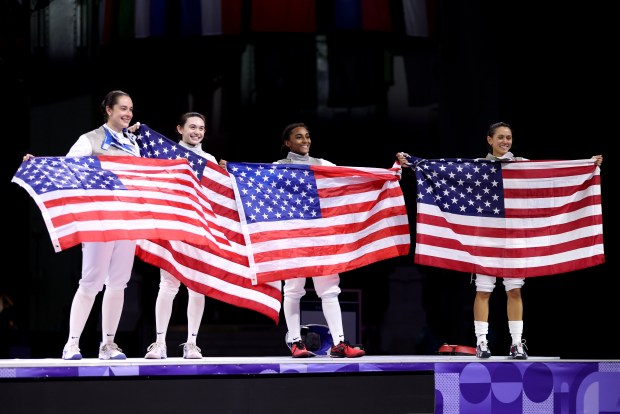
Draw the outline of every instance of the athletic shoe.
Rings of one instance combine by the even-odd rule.
[[[111,360],[109,359],[118,360],[122,360],[126,359],[126,355],[122,351],[114,342],[110,344],[104,344],[100,346],[99,353],[99,359],[104,360]]]
[[[304,358],[313,357],[316,355],[315,354],[307,350],[306,346],[305,345],[302,341],[298,341],[293,343],[292,343],[291,347],[292,357],[295,358]]]
[[[488,342],[486,341],[482,341],[481,343],[477,345],[476,350],[476,357],[479,358],[485,359],[491,357],[491,352],[488,347]]]
[[[155,342],[147,348],[147,353],[145,356],[146,359],[167,359],[167,348],[165,343]]]
[[[82,354],[81,356],[80,350],[77,344],[67,344],[63,350],[62,359],[67,360],[81,360],[82,358]]]
[[[363,356],[366,354],[364,350],[359,347],[355,346],[351,346],[348,341],[342,341],[338,344],[333,346],[330,351],[330,356],[336,358],[354,358]]]
[[[183,358],[186,359],[202,359],[203,357],[201,353],[201,349],[194,343],[184,343],[183,346]]]
[[[527,348],[525,344],[525,340],[522,340],[522,342],[517,344],[512,344],[510,350],[510,356],[514,359],[523,360],[527,360],[528,356],[525,350]]]

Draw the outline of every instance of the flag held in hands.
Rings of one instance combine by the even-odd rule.
[[[285,278],[319,276],[350,270],[385,259],[408,253],[410,244],[409,229],[404,201],[398,180],[398,168],[312,167],[295,165],[229,163],[232,174],[152,130],[143,124],[138,131],[142,157],[120,156],[82,157],[36,157],[22,163],[12,180],[26,190],[39,206],[56,252],[62,251],[83,242],[137,239],[137,256],[146,262],[168,271],[191,289],[227,303],[257,311],[278,322],[281,305],[281,280]],[[272,205],[265,205],[266,195],[273,193]],[[261,175],[263,170],[278,176]]]
[[[37,157],[22,163],[12,180],[28,191],[41,210],[55,250],[61,251],[83,242],[102,242],[114,240],[158,239],[169,240],[179,240],[206,245],[217,237],[213,227],[218,225],[209,213],[209,205],[203,194],[200,183],[185,159],[157,160],[128,156],[87,157]]]
[[[300,277],[322,276],[351,270],[382,260],[408,254],[410,246],[410,232],[404,199],[399,182],[399,166],[390,169],[289,164],[258,164],[227,162],[227,169],[235,179],[235,192],[243,233],[250,252],[250,265],[254,270],[257,283]]]
[[[428,160],[411,157],[410,161],[416,175],[417,191],[416,243],[414,259],[416,263],[459,271],[478,273],[498,277],[526,277],[550,275],[573,271],[604,263],[600,176],[600,168],[591,160],[541,161],[523,161],[501,162],[483,159],[446,159]]]
[[[257,285],[253,283],[230,177],[226,171],[217,165],[182,147],[143,124],[139,131],[143,158],[118,156],[69,158],[63,157],[36,157],[21,164],[12,181],[27,190],[39,207],[56,251],[62,251],[82,242],[130,239],[138,240],[136,254],[145,262],[167,270],[192,290],[233,305],[257,311],[278,323],[281,306],[281,282],[273,282]]]

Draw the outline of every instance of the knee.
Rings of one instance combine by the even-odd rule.
[[[83,285],[78,286],[78,293],[82,295],[92,299],[96,297],[100,290],[93,289]]]
[[[322,303],[331,303],[338,302],[338,294],[336,293],[332,293],[324,295],[321,298]]]
[[[180,281],[168,273],[163,271],[162,270],[161,274],[159,286],[159,293],[167,296],[171,298],[174,298],[178,292],[180,287]]]
[[[506,291],[507,297],[512,300],[520,300],[521,298],[521,289],[519,288],[514,288],[510,290],[508,290]]]
[[[283,294],[284,298],[289,300],[300,301],[301,299],[305,294],[306,293],[304,289],[300,290],[294,289],[296,290],[290,289],[292,290],[285,290]]]
[[[188,288],[187,291],[188,291],[188,295],[189,297],[198,298],[204,298],[204,295],[200,293],[196,292],[191,289]],[[178,289],[177,290],[178,292]]]
[[[284,298],[291,300],[299,300],[306,294],[305,285],[305,279],[289,279],[284,282],[283,293]]]
[[[159,293],[157,294],[163,295],[170,298],[174,298],[178,292],[179,291],[179,287],[166,283],[160,283],[159,289]]]
[[[106,291],[117,292],[123,292],[127,286],[126,284],[118,285],[111,284],[113,285],[106,284]]]
[[[95,278],[89,277],[82,277],[79,282],[79,290],[84,293],[88,292],[89,294],[94,295],[102,291],[105,285],[105,280],[99,280]]]

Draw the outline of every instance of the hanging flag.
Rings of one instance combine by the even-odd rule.
[[[446,159],[428,160],[411,157],[412,167],[415,171],[417,184],[417,204],[415,262],[419,264],[498,277],[526,277],[551,275],[573,271],[604,263],[600,176],[600,168],[591,160],[497,162],[484,159]]]
[[[250,30],[253,32],[275,32],[306,33],[316,33],[316,0],[298,0],[294,1],[286,0],[253,0],[251,4]]]

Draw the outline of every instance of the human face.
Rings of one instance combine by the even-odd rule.
[[[306,128],[302,127],[298,127],[292,130],[287,140],[284,142],[291,152],[301,155],[305,155],[309,154],[310,147],[311,143],[310,133]]]
[[[133,103],[130,97],[122,95],[117,98],[116,103],[111,107],[107,106],[106,110],[108,117],[107,125],[116,132],[121,132],[123,128],[128,128],[129,125],[133,117]]]
[[[492,155],[498,157],[502,157],[508,152],[509,152],[512,145],[512,133],[509,127],[501,127],[496,129],[493,136],[487,136],[487,143],[491,146],[492,150]]]
[[[205,122],[199,117],[189,117],[183,126],[177,126],[177,132],[182,136],[182,141],[189,145],[194,146],[199,145],[204,138],[206,130]]]

